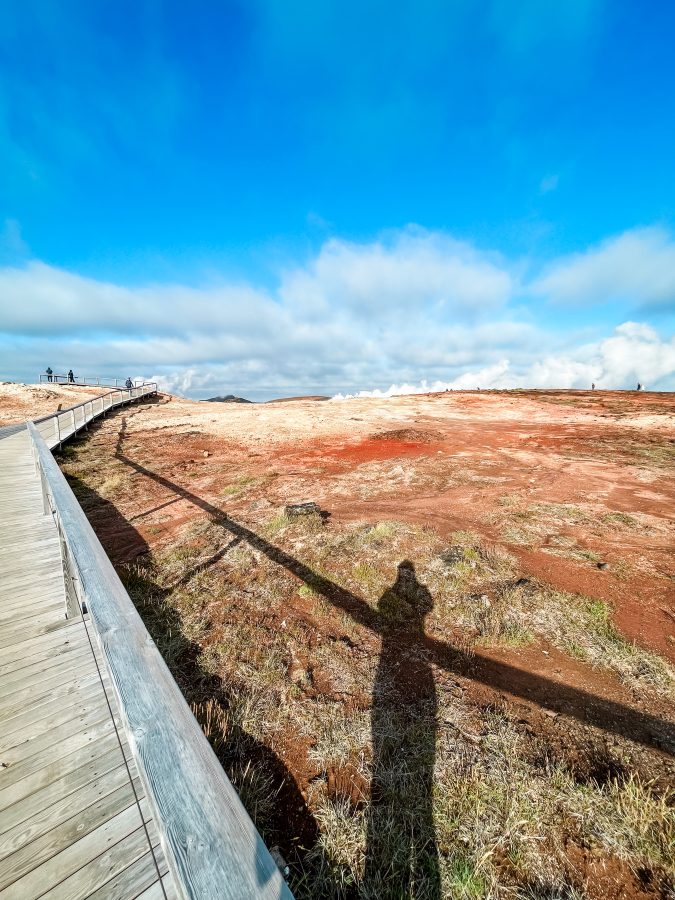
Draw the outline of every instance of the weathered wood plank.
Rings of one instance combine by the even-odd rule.
[[[119,765],[95,781],[91,781],[66,796],[60,797],[58,803],[45,807],[40,806],[40,801],[34,795],[22,804],[27,815],[19,824],[0,833],[0,874],[3,870],[2,861],[52,830],[74,818],[78,818],[82,812],[130,783],[128,771],[119,753],[118,757]],[[79,837],[79,830],[75,829]]]
[[[0,812],[12,807],[35,792],[48,788],[63,778],[94,763],[107,754],[119,749],[118,737],[112,730],[98,741],[85,743],[57,759],[43,760],[43,765],[27,773],[15,782],[0,789]],[[130,754],[130,750],[123,740],[124,754]]]
[[[25,639],[53,632],[58,630],[69,622],[65,618],[57,620],[47,619],[30,620],[30,626],[18,629],[14,629],[9,633],[9,629],[3,628],[0,632],[0,650],[10,646],[18,639]]]
[[[92,830],[87,831],[80,839],[63,846],[60,852],[53,854],[39,865],[33,867],[20,877],[7,885],[0,897],[4,900],[36,900],[49,889],[51,898],[61,897],[73,900],[77,897],[85,897],[94,890],[99,888],[127,866],[148,851],[148,843],[138,807],[132,799],[132,804],[126,806],[114,816],[108,818]]]
[[[102,833],[103,829],[125,811],[130,811],[130,824],[126,825],[126,834],[120,830],[113,832],[119,840],[132,830],[131,823],[137,828],[140,823],[140,816],[132,787],[127,778],[125,783],[93,804],[77,811],[74,816],[4,858],[0,859],[0,891],[25,877],[40,872],[40,877],[45,887],[63,880],[91,860],[88,856],[93,848],[98,850],[97,855],[107,849],[109,836]],[[80,846],[86,837],[98,833],[98,838],[86,844],[86,849]]]
[[[0,702],[10,695],[13,691],[24,689],[27,683],[32,686],[44,684],[45,679],[54,677],[61,672],[76,670],[85,661],[90,663],[93,659],[91,647],[86,644],[76,645],[69,653],[64,653],[58,656],[35,660],[32,664],[12,673],[0,678]]]
[[[27,637],[16,643],[0,650],[0,665],[9,665],[15,661],[23,659],[40,651],[40,648],[58,646],[72,640],[78,640],[86,636],[83,623],[81,617],[62,621],[59,629],[36,636]]]
[[[43,691],[41,687],[35,689],[35,696],[31,697],[31,707],[37,710],[43,707],[45,703],[52,703],[59,704],[65,699],[79,694],[80,691],[92,684],[101,681],[97,671],[92,671],[80,674],[72,681],[57,684],[49,689]],[[21,713],[26,707],[19,701],[3,713],[9,718]],[[38,689],[43,692],[38,694]]]
[[[35,810],[48,811],[51,807],[60,808],[62,803],[66,802],[71,794],[97,781],[110,772],[120,767],[125,769],[123,753],[116,742],[108,751],[78,767],[23,797],[4,809],[0,818],[0,836],[19,826],[28,827],[25,823],[35,815]],[[127,755],[131,755],[127,747]]]
[[[6,697],[0,697],[0,719],[4,714],[9,715],[13,710],[20,708],[22,704],[36,702],[46,694],[56,692],[59,688],[68,686],[97,673],[93,655],[80,661],[72,670],[64,669],[46,673],[45,677],[37,680],[35,684],[29,684],[19,689],[11,690]]]
[[[94,892],[101,891],[100,896],[107,897],[106,890],[111,880],[125,869],[130,859],[135,861],[144,855],[149,845],[145,829],[140,827],[125,838],[53,889],[49,896],[50,900],[87,900]]]
[[[95,684],[86,692],[78,693],[75,701],[63,707],[52,708],[43,707],[42,716],[32,720],[28,720],[18,716],[9,721],[8,730],[3,732],[0,738],[0,753],[7,754],[10,750],[18,752],[22,750],[29,751],[33,742],[41,735],[52,731],[75,719],[85,723],[90,718],[96,708],[107,708],[107,703],[101,692],[99,685]]]
[[[11,765],[11,760],[25,759],[40,751],[41,741],[49,745],[49,737],[53,732],[57,741],[78,728],[85,728],[93,724],[102,717],[111,714],[108,705],[100,691],[96,691],[84,703],[62,711],[55,711],[50,719],[42,719],[39,724],[21,731],[16,731],[1,738],[3,745],[2,753],[4,765]],[[45,721],[50,722],[51,727],[45,727]]]
[[[161,883],[157,880],[153,885],[138,896],[135,900],[178,900],[179,896],[173,883],[166,876]]]
[[[42,645],[38,644],[31,647],[24,647],[23,655],[15,654],[14,658],[0,664],[0,679],[34,665],[41,660],[47,663],[51,660],[56,661],[60,658],[75,652],[84,647],[88,647],[89,643],[84,632],[79,638],[56,641],[51,646],[45,641]],[[23,645],[13,645],[18,647]]]
[[[37,608],[30,604],[24,604],[7,609],[0,604],[0,630],[6,624],[18,624],[29,620],[33,620],[40,616],[44,617],[48,614],[53,617],[62,615],[65,610],[63,598],[59,598],[42,604]]]
[[[3,566],[3,580],[0,587],[0,603],[7,604],[30,598],[39,602],[42,596],[60,594],[63,586],[63,574],[59,556],[56,552],[51,558],[44,561],[26,565],[23,570],[14,572],[10,575]]]
[[[155,883],[159,887],[158,867],[160,875],[164,876],[168,870],[166,862],[160,851],[158,855],[149,850],[135,862],[126,868],[100,888],[87,896],[87,900],[130,900],[141,895]],[[160,889],[160,897],[164,898]]]
[[[85,747],[114,732],[113,720],[109,716],[91,725],[86,730],[79,729],[63,738],[55,751],[56,745],[46,746],[42,750],[16,762],[7,768],[0,771],[0,805],[2,802],[2,794],[4,790],[25,777],[43,768],[57,763],[59,755],[67,756],[75,750]]]

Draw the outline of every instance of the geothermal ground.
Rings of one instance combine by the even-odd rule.
[[[382,400],[298,401],[257,405],[189,402],[168,396],[112,414],[62,451],[59,462],[257,826],[290,866],[290,884],[298,897],[459,897],[626,898],[671,896],[674,875],[675,633],[675,395],[622,392],[513,392],[449,393]],[[62,400],[31,389],[1,385],[0,424],[45,412]],[[319,509],[301,516],[287,507],[311,500]]]

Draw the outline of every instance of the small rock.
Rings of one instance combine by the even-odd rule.
[[[205,450],[203,452],[203,456],[204,458],[208,458],[210,455],[209,451]]]
[[[259,499],[252,501],[249,506],[249,509],[254,510],[268,509],[272,506],[271,502],[264,498],[259,498]]]
[[[601,570],[605,570],[609,569],[609,563],[605,562],[601,562],[597,563],[597,568]]]
[[[453,546],[439,554],[438,558],[446,565],[451,566],[463,560],[464,558],[464,552],[462,547],[458,546]]]
[[[547,717],[552,718],[557,718],[559,715],[559,713],[553,710],[544,710],[544,713]]]
[[[291,871],[281,852],[279,847],[276,845],[270,849],[270,854],[278,868],[286,879]],[[298,808],[302,810],[302,807]]]
[[[321,510],[318,504],[312,501],[313,502],[306,502],[286,505],[284,509],[285,514],[291,518],[312,515],[321,515]]]

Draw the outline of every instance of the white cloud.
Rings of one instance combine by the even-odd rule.
[[[611,336],[597,343],[581,347],[567,355],[547,355],[522,367],[514,368],[509,360],[505,359],[491,366],[467,372],[449,381],[422,382],[418,384],[394,384],[386,390],[360,391],[351,395],[336,394],[335,399],[343,399],[347,396],[370,397],[385,397],[463,389],[488,388],[502,389],[515,388],[567,388],[588,389],[594,382],[599,389],[628,388],[636,387],[637,383],[657,389],[675,388],[675,337],[663,341],[651,327],[639,323],[627,322],[616,328]]]
[[[623,299],[647,306],[670,305],[675,308],[675,238],[665,229],[658,227],[635,229],[609,239],[583,253],[559,259],[530,286],[534,292],[558,303],[595,303]]]
[[[513,279],[503,261],[446,236],[409,228],[388,240],[363,245],[332,239],[325,244],[318,256],[309,266],[287,272],[280,287],[280,297],[297,308],[323,312],[329,308],[345,307],[358,314],[368,316],[374,309],[386,315],[406,307],[412,313],[427,305],[479,315],[504,304],[513,293]]]
[[[0,267],[0,377],[34,379],[46,366],[91,375],[152,373],[168,388],[195,396],[230,393],[259,397],[293,393],[353,393],[371,385],[387,393],[407,392],[425,380],[426,388],[520,386],[627,386],[638,380],[654,385],[675,386],[674,346],[644,324],[625,323],[610,336],[582,347],[571,336],[542,329],[534,320],[533,283],[521,282],[522,267],[443,235],[410,228],[367,244],[329,240],[305,266],[280,272],[277,289],[262,289],[250,283],[210,284],[200,288],[176,284],[131,287],[90,279],[34,261],[22,267]],[[583,256],[581,269],[617,243],[648,248],[662,264],[671,247],[663,233],[655,229],[627,234]],[[569,260],[563,260],[534,283],[537,291],[547,290],[557,300],[572,283]],[[663,264],[651,288],[651,297],[664,292],[668,274]]]

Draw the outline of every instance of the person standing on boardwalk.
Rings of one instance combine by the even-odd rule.
[[[133,387],[133,383],[129,376],[126,380],[125,385],[127,389],[132,389]]]
[[[46,369],[46,373],[48,378],[48,382],[52,382],[53,380],[53,371],[49,365]]]
[[[72,369],[73,368],[69,369],[67,377],[68,377],[68,382],[70,383],[74,383],[74,374]]]

